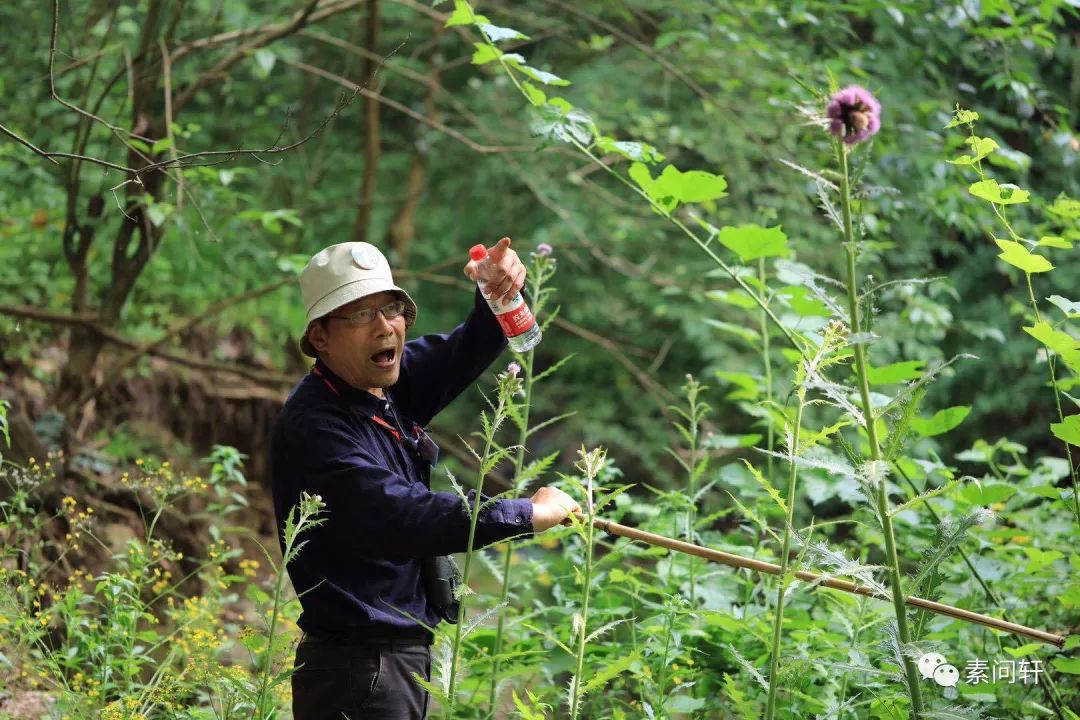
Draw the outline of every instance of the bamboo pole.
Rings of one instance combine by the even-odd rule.
[[[728,553],[632,528],[605,519],[593,518],[593,524],[607,533],[692,555],[733,567],[742,568],[774,575],[781,575],[781,566]],[[1011,633],[1054,645],[1060,648],[1064,646],[1066,637],[914,596],[907,596],[905,604],[957,619],[986,626],[999,631]],[[805,571],[797,571],[793,574],[801,580],[831,588],[882,600],[891,600],[867,587],[857,585],[849,581],[832,578]]]

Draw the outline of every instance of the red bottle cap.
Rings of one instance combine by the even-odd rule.
[[[472,261],[480,261],[486,258],[488,255],[486,248],[483,244],[478,244],[469,249],[469,255]]]

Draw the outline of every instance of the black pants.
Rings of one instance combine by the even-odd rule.
[[[431,658],[430,646],[398,641],[372,643],[317,639],[306,635],[297,648],[295,664],[297,669],[292,677],[294,720],[423,720],[427,717],[428,694],[412,677],[413,672],[430,681]]]

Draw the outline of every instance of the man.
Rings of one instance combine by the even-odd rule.
[[[316,361],[312,370],[293,390],[275,425],[270,447],[275,512],[279,530],[303,491],[320,495],[327,505],[326,523],[305,534],[306,544],[288,570],[303,609],[298,623],[305,634],[295,654],[298,668],[292,679],[295,720],[400,719],[426,718],[428,694],[412,679],[411,672],[430,679],[430,631],[448,612],[427,598],[423,568],[434,557],[466,550],[470,518],[460,496],[430,491],[429,478],[439,450],[422,429],[436,414],[479,377],[508,343],[479,290],[468,319],[449,334],[431,334],[405,343],[405,330],[415,322],[418,308],[406,292],[394,284],[388,262],[378,249],[367,243],[343,243],[326,248],[311,259],[299,278],[308,321],[300,347]],[[545,486],[528,499],[499,500],[483,510],[478,519],[475,547],[552,528],[581,507],[562,491]],[[506,237],[488,251],[496,270],[485,288],[508,300],[523,288],[525,269]],[[463,269],[470,279],[477,279],[474,261]]]

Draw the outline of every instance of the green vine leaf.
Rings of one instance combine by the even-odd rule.
[[[970,412],[971,408],[967,406],[955,406],[938,411],[930,419],[913,418],[911,422],[912,429],[923,437],[929,437],[939,435],[949,431],[960,425]]]
[[[996,204],[1005,205],[1015,204],[1028,202],[1029,192],[1011,184],[1002,185],[992,179],[977,181],[969,187],[969,191],[972,195]]]
[[[766,257],[787,257],[791,254],[787,244],[787,237],[780,227],[764,228],[754,223],[735,227],[724,227],[718,233],[717,238],[724,246],[738,254],[743,262]]]
[[[1063,422],[1051,424],[1051,432],[1060,439],[1074,446],[1080,446],[1080,415],[1073,415],[1065,418]]]
[[[1027,273],[1037,273],[1046,272],[1053,269],[1054,265],[1050,261],[1043,257],[1030,252],[1023,244],[1012,241],[994,238],[995,243],[1004,251],[997,256],[1005,262],[1018,268]]]

